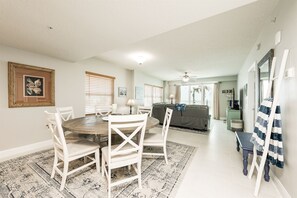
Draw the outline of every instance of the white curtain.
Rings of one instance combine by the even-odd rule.
[[[220,86],[219,83],[215,83],[214,85],[213,98],[213,118],[216,119],[220,119],[219,103],[219,90]]]
[[[180,85],[176,85],[176,90],[175,99],[175,103],[180,103],[181,99],[181,86]]]

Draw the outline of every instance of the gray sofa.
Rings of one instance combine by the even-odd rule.
[[[165,112],[167,107],[174,110],[173,111],[173,112],[170,125],[173,126],[182,127],[200,130],[208,130],[209,120],[209,109],[207,105],[186,105],[185,109],[183,110],[177,110],[177,109],[174,104],[170,104],[156,103],[157,104],[153,104],[153,109],[152,116],[156,118],[160,121],[160,124],[164,124],[163,123]]]

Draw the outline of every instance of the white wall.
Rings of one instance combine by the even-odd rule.
[[[45,125],[45,119],[44,110],[49,110],[54,111],[54,107],[35,107],[13,108],[8,108],[8,78],[7,63],[8,61],[43,67],[50,68],[55,70],[55,98],[56,106],[73,106],[77,117],[84,116],[84,107],[85,103],[84,92],[84,83],[85,71],[88,71],[116,77],[115,84],[115,101],[122,110],[128,112],[128,108],[126,105],[128,98],[133,97],[133,93],[134,87],[132,87],[133,72],[129,70],[95,59],[88,60],[77,63],[68,62],[41,55],[20,50],[3,46],[0,46],[0,77],[1,81],[0,86],[0,110],[1,120],[0,129],[1,133],[0,144],[0,151],[16,147],[18,147],[50,139],[50,135]],[[123,87],[127,87],[128,96],[123,98],[118,98],[118,86]],[[154,78],[145,78],[145,74],[142,74],[141,80],[137,81],[142,84],[147,83],[151,84]],[[163,84],[159,83],[158,86]]]
[[[278,72],[284,49],[288,48],[290,51],[286,68],[292,67],[297,69],[297,17],[297,1],[293,0],[281,0],[279,3],[272,16],[267,21],[263,28],[263,30],[240,71],[238,78],[238,89],[242,88],[245,83],[247,83],[248,73],[247,71],[254,61],[258,62],[271,48],[275,48],[275,55],[277,58],[277,65],[276,72],[278,75]],[[273,168],[272,170],[276,175],[289,194],[294,198],[297,194],[297,190],[296,186],[297,180],[297,157],[296,159],[297,147],[296,141],[297,139],[297,135],[296,131],[297,125],[296,119],[297,115],[297,107],[296,103],[297,99],[297,77],[293,78],[288,78],[283,80],[282,87],[280,94],[280,101],[283,128],[283,138],[285,157],[285,165],[284,169]],[[274,46],[274,39],[275,33],[281,29],[282,34],[281,44]],[[257,52],[256,45],[261,42],[261,49]],[[271,22],[272,17],[276,17],[276,23]]]

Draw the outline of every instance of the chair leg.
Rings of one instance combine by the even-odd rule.
[[[166,145],[164,145],[163,148],[164,156],[166,164],[168,164],[167,153]]]
[[[68,167],[69,163],[68,161],[64,161],[63,173],[62,178],[60,190],[61,191],[64,189],[66,181],[68,171]]]
[[[111,170],[108,166],[108,198],[112,197],[111,196]]]
[[[102,156],[101,158],[101,175],[103,178],[105,173],[104,172],[104,164],[105,166],[104,161]]]
[[[57,166],[58,162],[58,158],[56,154],[55,154],[54,158],[53,167],[51,175],[51,178],[54,178],[55,173],[55,169]]]
[[[97,172],[101,173],[100,172],[100,157],[99,148],[95,153],[96,167]]]
[[[139,162],[137,163],[137,167],[138,181],[139,189],[142,189],[142,185],[141,182],[142,184],[141,179],[141,163]]]
[[[128,170],[130,173],[131,169],[131,165],[128,165]]]
[[[107,176],[105,177],[109,176],[107,175],[106,174],[107,174],[106,170],[105,161],[102,155],[101,157],[101,174],[103,178],[104,176],[105,175]]]

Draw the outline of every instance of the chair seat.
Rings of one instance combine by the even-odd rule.
[[[97,143],[86,140],[78,140],[77,142],[69,143],[68,142],[67,147],[69,154],[69,156],[72,157],[80,155],[86,153],[94,151],[94,149],[99,149],[100,147]]]
[[[154,127],[148,130],[150,134],[151,133],[162,133],[162,128],[158,127]],[[146,132],[145,137],[147,133],[148,132]]]
[[[113,163],[127,161],[127,160],[129,161],[133,159],[137,159],[138,156],[136,151],[132,151],[134,152],[129,152],[124,154],[120,154],[113,156],[111,162]],[[108,154],[108,146],[102,148],[102,157],[107,161],[105,162],[109,163]],[[126,145],[122,147],[121,151],[127,150],[136,148],[130,145]],[[111,151],[112,150],[118,146],[120,145],[112,145],[111,147]]]
[[[163,145],[163,141],[164,141],[163,137],[161,133],[147,133],[149,134],[145,134],[143,145],[161,145],[159,144]]]

